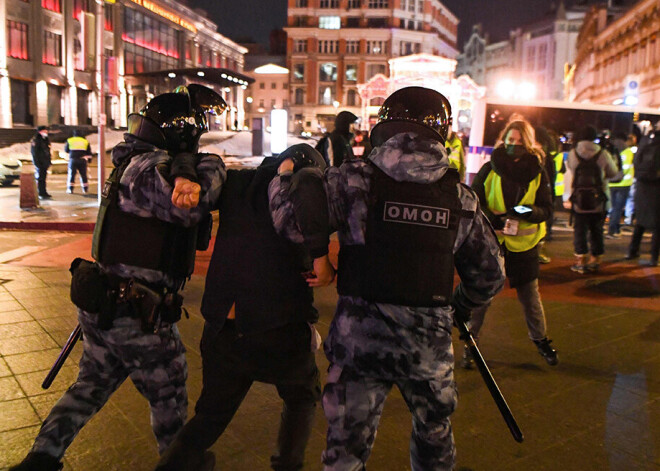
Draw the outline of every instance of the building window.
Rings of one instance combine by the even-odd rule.
[[[387,45],[386,41],[367,41],[367,54],[387,54]]]
[[[541,44],[539,46],[537,63],[536,66],[538,70],[545,70],[546,66],[547,52],[547,44]]]
[[[367,21],[367,27],[372,28],[385,28],[389,26],[388,21],[388,19],[383,17],[376,17],[372,18],[368,18]]]
[[[295,40],[294,43],[294,52],[299,53],[303,53],[307,52],[307,40]]]
[[[525,70],[530,71],[534,70],[535,60],[535,47],[532,46],[527,49],[527,55],[525,65]]]
[[[263,82],[262,81],[259,85],[259,89],[263,90],[264,88],[265,90],[265,83]]]
[[[260,99],[259,103],[259,107],[262,108],[264,108],[265,104],[264,99]]]
[[[338,52],[338,40],[320,40],[318,43],[318,53],[335,54]]]
[[[367,75],[366,79],[368,80],[374,76],[378,74],[383,74],[383,76],[386,72],[386,66],[383,64],[368,64],[367,67]]]
[[[272,82],[271,85],[271,89],[275,89],[277,88],[277,84],[276,82]]]
[[[41,2],[42,8],[59,13],[61,13],[61,5],[60,0],[42,0]]]
[[[345,81],[348,82],[357,82],[357,65],[353,64],[348,64],[347,66],[346,64],[345,77]]]
[[[321,16],[319,19],[319,29],[340,29],[341,25],[341,21],[339,16]]]
[[[332,105],[335,100],[336,95],[335,92],[335,85],[323,85],[319,87],[319,98],[318,103],[322,105]]]
[[[7,34],[8,32],[7,44],[8,56],[13,58],[27,60],[29,59],[28,48],[28,25],[24,23],[8,20],[7,25]]]
[[[73,18],[80,20],[82,12],[92,12],[92,6],[91,4],[93,0],[73,0]]]
[[[339,0],[320,0],[320,8],[338,8],[339,6]]]
[[[389,1],[387,0],[369,0],[368,3],[368,7],[371,8],[388,8]]]
[[[293,81],[298,82],[304,82],[305,78],[305,65],[303,64],[294,64],[293,69]]]
[[[289,88],[288,85],[287,81],[286,83],[285,81],[282,85],[282,88],[286,90],[287,89]]]
[[[295,89],[294,98],[294,103],[297,105],[302,105],[304,102],[304,90],[301,88],[297,88]]]
[[[358,95],[355,89],[349,89],[347,93],[347,97],[346,104],[348,106],[357,106],[357,99]]]
[[[346,27],[349,28],[356,28],[360,27],[360,18],[358,17],[348,17],[346,20]]]
[[[361,8],[361,1],[363,0],[348,0],[348,8]]]
[[[178,44],[179,32],[165,23],[130,8],[124,8],[124,29],[122,37],[125,54],[125,73],[129,74],[159,70],[177,68],[179,56]],[[209,48],[200,52],[198,63],[210,65],[211,57]]]
[[[271,102],[271,108],[276,108],[276,99],[272,99]]]
[[[113,31],[114,29],[113,9],[112,9],[111,5],[105,5],[104,8],[104,17],[105,15],[104,27],[106,31]]]
[[[44,39],[42,55],[42,63],[56,66],[60,66],[62,62],[61,48],[62,42],[62,36],[58,34],[48,31],[44,31]]]
[[[346,43],[346,53],[349,54],[357,54],[359,51],[359,40],[347,40]]]
[[[298,8],[306,8],[308,5],[308,0],[296,0],[295,5]]]
[[[289,101],[285,99],[283,101],[283,108],[288,108],[289,106]]]
[[[417,53],[420,51],[420,44],[418,43],[409,42],[405,41],[400,42],[400,55],[404,56],[412,54]]]
[[[324,82],[335,82],[337,79],[337,67],[336,63],[322,63],[319,68],[319,81]]]

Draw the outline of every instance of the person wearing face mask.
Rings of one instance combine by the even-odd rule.
[[[484,164],[473,181],[472,187],[478,196],[483,210],[495,230],[505,257],[505,271],[511,287],[515,288],[524,313],[530,339],[534,342],[540,354],[550,366],[558,365],[558,355],[546,333],[546,320],[538,286],[539,262],[538,245],[546,233],[545,222],[551,214],[553,206],[552,195],[549,179],[542,165],[543,152],[535,140],[534,128],[523,118],[516,116],[507,125],[500,135],[490,161]],[[489,305],[473,310],[469,328],[477,338]],[[468,348],[464,348],[463,367],[469,370],[474,365]]]

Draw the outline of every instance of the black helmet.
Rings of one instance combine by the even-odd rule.
[[[177,87],[173,93],[165,93],[154,98],[138,113],[133,113],[128,116],[128,132],[144,140],[173,153],[184,152],[196,152],[201,135],[209,130],[205,113],[220,114],[227,108],[227,104],[218,93],[208,88],[194,83],[189,85]]]
[[[394,135],[404,132],[413,132],[438,141],[445,142],[452,120],[450,103],[443,95],[434,90],[422,87],[406,87],[395,92],[388,97],[380,108],[378,115],[378,122],[371,132],[371,142],[373,146],[379,146]]]
[[[294,172],[305,167],[318,167],[324,171],[326,167],[326,163],[323,157],[316,149],[305,143],[299,143],[291,146],[277,156],[280,162],[285,160],[288,158],[292,159],[294,166]]]

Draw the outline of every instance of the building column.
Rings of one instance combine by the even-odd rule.
[[[75,81],[74,42],[74,29],[73,8],[73,0],[62,0],[62,11],[64,27],[63,44],[63,49],[62,53],[65,72],[65,77],[67,85],[64,91],[64,107],[62,111],[65,125],[78,125],[77,106],[77,93]]]
[[[0,0],[0,38],[3,38],[0,41],[0,128],[12,128],[13,122],[11,104],[11,91],[9,75],[7,64],[7,26],[6,12],[7,4],[6,0]]]

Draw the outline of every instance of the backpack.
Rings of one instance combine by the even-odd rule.
[[[573,204],[574,211],[578,213],[592,213],[601,212],[605,209],[603,203],[608,200],[603,190],[602,177],[602,171],[598,163],[598,161],[602,148],[593,158],[589,159],[582,158],[576,151],[575,153],[578,160],[578,164],[575,170],[572,187],[573,192],[570,198]]]
[[[635,178],[641,181],[655,181],[660,180],[660,143],[654,142],[641,148],[638,155],[634,158],[634,174]]]

